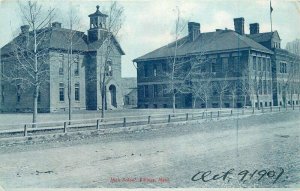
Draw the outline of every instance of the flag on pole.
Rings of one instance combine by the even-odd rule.
[[[272,5],[271,4],[271,0],[270,1],[270,13],[274,12],[273,11]]]

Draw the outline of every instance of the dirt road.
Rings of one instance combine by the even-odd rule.
[[[242,119],[228,119],[220,121],[209,121],[195,125],[187,125],[176,127],[161,128],[145,131],[108,135],[73,141],[54,142],[39,144],[3,146],[0,149],[0,183],[4,188],[45,187],[53,188],[66,187],[125,187],[129,188],[142,187],[299,187],[300,177],[299,143],[300,127],[300,112],[296,111],[247,117]]]

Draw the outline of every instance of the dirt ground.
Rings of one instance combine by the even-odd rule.
[[[266,187],[299,188],[300,176],[299,144],[300,112],[296,111],[251,116],[241,119],[234,118],[217,121],[209,121],[197,124],[160,128],[129,133],[109,134],[75,140],[69,139],[46,143],[0,145],[0,185],[6,188],[92,188],[96,187],[117,188],[124,187],[128,188],[211,187]]]

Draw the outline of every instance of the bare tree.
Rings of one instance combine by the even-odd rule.
[[[69,9],[68,14],[67,25],[69,29],[64,31],[64,36],[67,41],[67,69],[68,75],[67,79],[68,83],[67,87],[68,93],[68,119],[72,121],[72,98],[73,76],[75,75],[79,75],[79,69],[74,65],[78,64],[79,66],[79,54],[83,52],[77,49],[75,51],[77,52],[74,52],[74,47],[75,47],[80,43],[82,43],[81,39],[85,36],[83,32],[79,32],[82,27],[80,23],[80,19],[76,13],[75,9],[71,6]],[[74,66],[76,70],[73,70]]]
[[[231,81],[229,91],[231,96],[232,102],[232,108],[235,108],[235,104],[237,95],[238,88],[237,87],[237,82],[235,81]]]
[[[249,67],[245,67],[242,72],[241,86],[239,87],[241,92],[244,99],[244,104],[243,106],[245,107],[247,103],[247,97],[250,96],[250,99],[253,103],[254,98],[254,88],[253,80],[251,80],[251,73]],[[253,104],[252,102],[252,107],[254,107],[254,102]]]
[[[48,82],[49,72],[49,62],[48,47],[46,45],[47,40],[50,38],[47,27],[50,21],[54,16],[54,9],[52,9],[46,13],[39,4],[35,1],[33,2],[29,1],[23,4],[19,2],[22,19],[26,25],[22,26],[22,33],[12,41],[12,48],[10,56],[11,62],[12,64],[9,69],[6,70],[4,77],[9,84],[15,84],[18,97],[23,91],[32,91],[33,95],[33,104],[32,108],[33,112],[33,117],[32,122],[36,124],[37,118],[38,98],[40,89],[44,83]]]
[[[210,97],[212,93],[212,83],[213,75],[209,69],[207,69],[207,65],[209,61],[206,56],[205,52],[199,52],[197,56],[191,57],[189,70],[188,71],[185,75],[190,81],[191,82],[188,88],[193,97],[193,108],[195,108],[198,100],[203,100],[201,101],[205,102],[206,108],[208,107],[208,102]]]
[[[288,101],[287,101],[289,96],[290,105],[291,104],[293,103],[293,96],[295,93],[295,88],[297,80],[296,81],[297,75],[297,71],[295,70],[296,62],[296,58],[293,58],[289,64],[288,66],[286,63],[280,63],[280,72],[282,73],[283,77],[281,83],[282,81],[282,99],[284,103],[284,106],[287,107]]]
[[[208,106],[208,101],[212,94],[212,75],[209,73],[204,73],[199,75],[199,78],[196,78],[192,80],[192,85],[191,89],[194,97],[194,104],[193,104],[195,107],[197,99],[199,99],[205,102],[205,107],[207,110]]]
[[[101,116],[103,119],[105,115],[106,101],[106,86],[110,80],[109,75],[107,75],[109,71],[109,67],[111,67],[108,62],[113,53],[114,45],[118,36],[123,23],[123,16],[124,8],[121,6],[116,2],[112,2],[109,8],[108,15],[108,20],[106,24],[106,27],[107,31],[105,39],[103,43],[106,45],[102,49],[103,58],[102,63],[100,66],[100,79],[101,103]]]
[[[260,59],[258,65],[254,71],[253,70],[252,76],[254,76],[254,80],[253,78],[251,82],[250,82],[252,86],[249,88],[253,88],[254,93],[256,97],[257,107],[259,110],[260,108],[260,95],[262,94],[263,88],[263,81],[264,71],[262,69]]]
[[[228,93],[228,90],[230,86],[230,84],[227,77],[227,73],[226,73],[223,79],[214,83],[214,87],[218,93],[220,106],[220,109],[222,109],[223,101],[224,96],[227,91]]]
[[[181,92],[182,89],[185,89],[181,87],[183,79],[182,78],[182,71],[180,71],[184,64],[179,62],[183,62],[178,58],[178,49],[186,42],[181,42],[181,44],[179,44],[179,39],[182,34],[184,30],[186,25],[180,15],[180,11],[178,7],[176,7],[177,13],[177,15],[175,23],[175,32],[174,37],[175,35],[175,39],[174,43],[175,43],[173,50],[174,48],[174,53],[172,57],[168,59],[168,66],[170,63],[171,67],[171,71],[167,74],[168,79],[168,92],[171,93],[172,97],[172,105],[173,113],[175,113],[176,99],[176,95]]]

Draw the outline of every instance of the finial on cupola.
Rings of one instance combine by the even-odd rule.
[[[98,5],[96,6],[97,10],[98,12],[100,7],[99,5]]]

